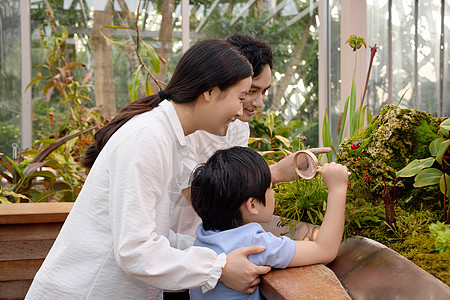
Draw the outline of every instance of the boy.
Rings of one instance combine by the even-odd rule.
[[[348,180],[347,167],[335,163],[325,164],[321,171],[324,182],[328,188],[327,210],[321,227],[314,241],[293,241],[286,237],[276,237],[270,233],[265,232],[257,222],[267,222],[271,220],[275,202],[270,170],[264,158],[251,148],[237,146],[224,150],[219,150],[204,164],[199,166],[192,175],[191,192],[192,204],[196,212],[201,218],[203,223],[198,226],[194,246],[200,246],[207,247],[219,253],[228,253],[242,246],[257,245],[265,245],[266,250],[258,254],[249,256],[249,260],[256,265],[267,265],[277,268],[281,268],[331,262],[336,256],[342,236],[344,224],[344,211]],[[203,293],[200,288],[190,290],[191,299],[260,299],[259,288],[252,294],[244,294],[229,288],[219,282],[213,290]]]

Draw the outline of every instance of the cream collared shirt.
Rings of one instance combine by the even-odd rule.
[[[170,231],[170,219],[173,206],[180,193],[182,184],[182,165],[181,158],[188,151],[184,134],[173,105],[164,100],[158,107],[149,112],[136,116],[121,127],[110,139],[98,157],[57,239],[31,285],[26,299],[157,299],[162,299],[161,289],[178,290],[201,286],[203,290],[212,289],[216,284],[226,259],[224,254],[218,255],[208,248],[192,247],[193,239]]]

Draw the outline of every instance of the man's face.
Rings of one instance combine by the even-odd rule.
[[[263,69],[260,75],[252,78],[252,84],[248,93],[245,97],[245,100],[242,102],[243,106],[243,114],[238,118],[244,122],[249,122],[252,118],[254,114],[257,109],[262,107],[265,98],[266,92],[271,86],[271,71],[270,67],[267,63]]]

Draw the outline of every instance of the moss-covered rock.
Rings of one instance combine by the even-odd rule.
[[[402,108],[391,105],[386,105],[368,126],[343,142],[340,146],[337,157],[337,161],[347,166],[353,174],[351,178],[353,182],[359,182],[370,187],[367,199],[377,202],[381,197],[385,182],[392,192],[396,177],[395,173],[404,167],[410,162],[415,159],[430,157],[429,143],[438,137],[439,125],[442,120],[423,111]],[[412,190],[413,178],[403,178],[396,186],[396,197],[408,199],[408,193]],[[351,146],[353,142],[361,142],[360,147],[353,150]]]

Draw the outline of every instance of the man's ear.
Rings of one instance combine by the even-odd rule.
[[[206,102],[210,102],[212,98],[213,90],[214,89],[210,89],[204,92],[203,93],[204,97]]]
[[[256,204],[256,199],[252,197],[248,198],[244,204],[246,209],[250,215],[257,215],[259,214],[258,207]]]

